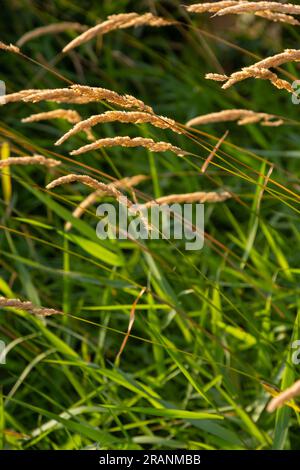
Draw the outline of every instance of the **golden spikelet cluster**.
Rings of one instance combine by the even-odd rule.
[[[148,149],[154,152],[160,152],[171,151],[179,156],[183,156],[188,153],[182,149],[175,146],[167,142],[156,142],[152,139],[139,137],[132,138],[128,136],[115,136],[117,137],[100,139],[92,143],[70,152],[71,155],[77,155],[101,148],[118,146],[125,147],[143,147]]]
[[[210,203],[222,202],[232,197],[231,193],[226,191],[221,192],[198,192],[181,194],[177,194],[169,195],[152,200],[144,204],[144,207],[151,207],[157,205],[169,204],[178,203],[192,203],[196,202],[203,203],[209,202]]]
[[[146,105],[140,100],[130,95],[121,95],[114,91],[99,87],[92,87],[76,84],[68,88],[48,89],[39,89],[23,90],[19,92],[7,95],[5,98],[5,103],[21,101],[36,103],[42,101],[51,101],[59,103],[65,103],[84,104],[92,102],[106,101],[124,108],[137,108],[144,111],[153,112],[152,108]]]
[[[167,26],[175,23],[174,22],[166,19],[155,16],[151,13],[141,14],[143,15],[133,12],[131,13],[124,13],[108,16],[107,20],[91,28],[84,32],[69,43],[64,47],[63,52],[67,52],[90,40],[98,35],[102,35],[106,34],[111,31],[118,29],[141,26],[145,25],[154,27]]]
[[[81,119],[81,117],[77,111],[69,109],[57,109],[48,112],[44,112],[33,114],[21,120],[22,123],[29,123],[36,122],[44,120],[58,119],[62,119],[66,120],[70,123],[75,124],[73,123],[78,123]]]
[[[79,32],[83,32],[87,30],[88,26],[79,23],[73,22],[62,22],[58,23],[55,23],[48,25],[36,28],[28,32],[21,36],[17,42],[17,46],[22,47],[26,43],[41,36],[49,34],[55,34],[71,30]]]
[[[239,14],[250,13],[262,17],[271,21],[280,22],[296,25],[300,24],[298,20],[291,15],[300,15],[300,6],[291,4],[283,4],[278,2],[258,1],[252,2],[242,1],[220,1],[196,4],[188,6],[186,6],[187,11],[194,13],[201,13],[208,12],[215,13],[215,16],[222,16],[228,14]]]
[[[22,90],[18,92],[8,94],[3,97],[3,104],[5,104],[22,101],[25,97],[30,95],[31,94],[37,90],[31,89],[27,89],[29,90]]]
[[[300,22],[295,18],[293,16],[281,13],[275,13],[268,10],[264,11],[259,11],[254,13],[255,15],[271,21],[284,23],[296,26],[300,24]]]
[[[206,74],[205,78],[208,79],[215,81],[219,81],[222,82],[227,80],[228,78],[228,76],[223,74],[211,73],[207,73],[209,74]]]
[[[181,135],[182,131],[173,119],[144,112],[107,111],[107,112],[97,115],[91,116],[87,119],[79,122],[56,142],[55,145],[60,145],[69,138],[81,131],[85,131],[89,130],[94,126],[100,123],[116,122],[140,124],[141,123],[149,123],[156,127],[164,129],[169,129]]]
[[[48,167],[54,167],[59,165],[62,163],[58,160],[56,160],[51,158],[47,158],[41,155],[32,155],[34,156],[13,157],[3,160],[0,161],[0,168],[9,167],[7,166],[16,165],[42,165]]]
[[[10,44],[8,45],[4,43],[1,40],[0,42],[0,49],[15,53],[19,53],[20,51],[19,47],[15,46],[16,45]]]
[[[46,186],[46,189],[51,189],[58,186],[74,182],[80,182],[101,192],[116,199],[119,203],[127,207],[129,213],[136,215],[139,213],[142,221],[147,230],[152,230],[152,226],[148,222],[147,218],[145,218],[140,209],[138,205],[136,205],[114,186],[110,184],[109,185],[98,181],[97,180],[86,175],[70,174],[52,181],[51,183]]]
[[[276,116],[270,114],[264,113],[258,113],[250,110],[240,109],[230,109],[195,117],[187,122],[185,126],[191,127],[193,126],[220,122],[237,121],[238,125],[243,125],[260,122],[264,126],[279,126],[283,124],[283,119],[276,119]]]
[[[95,203],[96,200],[105,194],[103,191],[98,189],[85,198],[76,208],[71,215],[76,218],[80,218],[83,214],[91,205]],[[122,188],[126,189],[135,186],[146,179],[148,177],[144,175],[136,175],[132,177],[126,177],[120,180],[108,184],[109,187]],[[67,222],[65,225],[65,230],[68,231],[72,228],[72,222]]]
[[[221,9],[217,11],[217,15],[220,16],[228,14],[251,13],[255,13],[261,11],[267,11],[285,14],[296,15],[300,15],[300,5],[295,5],[290,3],[286,4],[278,2],[262,1],[249,2],[249,1],[236,2],[236,5],[230,5]]]
[[[35,306],[32,302],[28,301],[22,301],[19,299],[9,299],[4,297],[0,297],[0,308],[4,308],[8,307],[18,309],[29,312],[30,313],[34,315],[46,317],[46,316],[57,315],[61,315],[64,314],[60,311],[51,308],[47,308]]]
[[[221,202],[231,197],[230,193],[226,191],[218,193],[216,192],[202,192],[171,195],[159,198],[141,205],[135,205],[122,193],[112,184],[106,184],[99,181],[86,175],[71,174],[63,176],[54,180],[46,186],[46,189],[52,189],[58,186],[75,182],[80,182],[98,191],[103,195],[112,196],[121,204],[126,206],[131,213],[135,215],[139,213],[145,226],[149,230],[153,229],[152,225],[148,223],[147,219],[143,216],[143,210],[153,206],[171,203],[194,202]],[[138,181],[141,177],[141,175],[136,177]],[[66,229],[70,229],[70,225],[67,225]],[[130,181],[129,179],[127,182],[127,188]],[[131,180],[131,185],[133,181]]]
[[[52,189],[56,187],[64,184],[68,184],[74,182],[79,182],[96,190],[98,190],[105,194],[114,198],[121,204],[127,206],[130,212],[134,205],[126,196],[115,187],[101,182],[93,178],[86,175],[72,174],[68,174],[70,175],[63,176],[54,180],[47,185],[45,189]],[[136,214],[136,208],[132,211]]]
[[[84,94],[93,96],[95,98],[89,101],[98,101],[103,100],[119,106],[125,108],[137,108],[143,111],[148,111],[146,112],[153,113],[153,109],[142,101],[138,99],[131,95],[121,95],[114,91],[102,88],[92,87],[80,85],[74,85],[70,88],[76,92],[80,94]]]
[[[70,137],[83,130],[93,142],[72,151],[70,155],[79,155],[99,148],[120,146],[128,148],[143,147],[154,152],[172,151],[179,156],[187,155],[186,151],[167,142],[140,137],[118,136],[100,139],[95,141],[91,131],[92,127],[100,123],[116,122],[136,124],[148,123],[158,128],[171,130],[176,133],[181,134],[183,128],[172,119],[155,114],[152,108],[133,96],[129,95],[121,95],[115,91],[99,87],[93,87],[76,84],[66,88],[44,89],[30,89],[6,95],[4,102],[9,103],[21,101],[33,103],[48,101],[59,103],[85,104],[93,102],[105,101],[109,103],[125,109],[121,111],[114,110],[91,116],[83,121],[77,111],[70,109],[58,109],[45,112],[35,113],[21,120],[24,124],[54,119],[64,119],[75,125],[55,143],[59,146]],[[99,34],[103,35],[115,29],[120,29],[145,25],[154,26],[163,26],[175,23],[148,13],[141,15],[134,13],[111,15],[106,21],[90,29],[77,23],[60,23],[38,28],[25,34],[19,40],[17,44],[21,45],[32,39],[45,34],[62,32],[71,29],[79,31],[83,33],[64,48],[65,52],[74,48]],[[134,186],[146,178],[144,174],[107,184],[102,183],[86,175],[70,174],[52,181],[46,188],[51,189],[57,186],[74,182],[80,182],[94,189],[93,193],[83,200],[73,213],[74,217],[79,218],[85,210],[90,205],[100,196],[110,195],[136,213],[134,205],[118,188],[127,189]],[[162,204],[170,202],[216,202],[224,200],[232,196],[227,192],[215,193],[198,192],[184,195],[170,195],[148,203],[146,207],[156,204]],[[36,155],[31,157],[12,158],[3,162],[3,166],[13,164],[43,164],[50,167],[61,163],[55,160]],[[16,46],[5,46],[1,48],[9,49]],[[72,224],[68,223],[65,228],[69,230]],[[135,111],[127,110],[136,107]]]
[[[81,116],[77,111],[69,109],[57,109],[50,111],[33,114],[27,117],[22,119],[21,122],[26,123],[39,122],[39,121],[55,119],[62,119],[66,120],[70,123],[74,124],[81,121]],[[93,140],[94,137],[89,127],[85,129],[83,129],[87,136],[88,140]]]
[[[285,402],[287,402],[291,400],[295,397],[300,395],[300,380],[298,380],[290,387],[283,391],[277,396],[272,399],[268,405],[267,409],[270,413],[274,411],[285,404]]]
[[[213,12],[211,13],[217,12],[222,9],[239,4],[240,3],[239,1],[231,0],[226,0],[224,1],[215,1],[210,2],[193,4],[188,6],[185,6],[186,10],[191,13],[198,13]]]
[[[130,95],[120,95],[114,91],[101,88],[78,85],[73,85],[69,88],[55,89],[33,90],[25,90],[5,96],[5,103],[21,101],[36,103],[45,100],[49,101],[81,104],[96,101],[105,100],[124,108],[139,108],[140,112],[109,111],[99,115],[92,116],[86,120],[81,121],[78,113],[72,110],[59,109],[48,112],[44,112],[35,114],[23,119],[23,122],[34,122],[46,119],[62,118],[77,124],[56,142],[58,146],[71,136],[82,130],[86,132],[89,140],[95,140],[91,132],[91,127],[101,122],[112,122],[116,121],[124,123],[150,123],[155,126],[164,129],[170,129],[179,134],[183,133],[174,120],[166,117],[155,115],[151,107],[147,106],[144,102]],[[111,147],[115,146],[130,147],[135,147],[142,146],[154,152],[160,152],[171,151],[175,153],[179,156],[184,156],[187,152],[167,142],[156,142],[153,140],[140,137],[131,138],[127,136],[124,137],[119,136],[112,138],[100,139],[90,144],[73,151],[70,155],[77,155],[103,147]]]
[[[49,183],[46,187],[46,189],[52,189],[56,187],[64,184],[68,184],[74,182],[80,182],[94,189],[99,190],[106,194],[118,198],[122,194],[114,188],[93,178],[86,175],[73,174],[69,174],[58,178]]]
[[[285,89],[291,93],[294,91],[290,83],[285,80],[280,79],[277,75],[268,69],[277,67],[288,62],[300,62],[300,50],[292,49],[287,49],[283,52],[266,58],[248,67],[245,67],[240,71],[234,73],[229,76],[216,74],[207,74],[206,79],[221,81],[225,82],[222,87],[223,89],[227,89],[239,82],[249,78],[255,78],[269,80],[276,87],[280,89]]]

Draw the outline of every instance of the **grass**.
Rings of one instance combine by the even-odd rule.
[[[97,220],[94,205],[78,220],[71,213],[90,191],[79,183],[47,191],[44,187],[57,176],[56,170],[30,166],[2,169],[0,217],[0,295],[28,300],[36,305],[62,310],[65,316],[40,319],[19,310],[0,310],[0,338],[8,345],[7,364],[0,367],[2,389],[0,401],[0,447],[6,449],[82,449],[97,446],[103,449],[300,449],[299,412],[286,406],[273,414],[265,412],[270,395],[262,382],[286,389],[299,375],[299,366],[293,364],[291,343],[299,338],[299,154],[298,110],[285,90],[277,90],[267,81],[249,79],[227,90],[203,78],[208,72],[230,73],[299,43],[298,27],[282,26],[253,17],[250,27],[238,17],[211,20],[206,16],[185,14],[177,0],[148,2],[156,14],[181,21],[176,27],[114,31],[100,40],[93,40],[63,56],[60,51],[77,33],[43,36],[24,45],[21,56],[1,50],[1,77],[9,93],[29,88],[54,88],[76,83],[105,87],[123,94],[130,93],[154,108],[155,112],[183,124],[195,116],[231,108],[244,108],[285,117],[289,123],[275,129],[253,125],[239,126],[235,123],[221,123],[198,127],[197,131],[183,135],[145,125],[106,123],[92,128],[97,139],[123,135],[136,136],[169,142],[191,153],[181,158],[171,153],[150,153],[147,149],[103,148],[72,158],[69,152],[86,144],[85,136],[78,133],[58,148],[53,145],[71,126],[63,120],[24,123],[20,121],[31,114],[56,110],[54,103],[14,103],[1,107],[1,159],[37,153],[63,161],[58,174],[82,173],[106,182],[137,174],[150,176],[134,190],[141,201],[173,194],[227,189],[236,196],[222,203],[205,205],[205,245],[201,251],[186,251],[182,241],[99,241],[95,231]],[[134,11],[145,12],[138,3],[125,0],[82,3],[58,0],[45,5],[45,1],[4,1],[5,15],[1,16],[1,40],[9,45],[35,27],[65,20],[92,26],[110,14]],[[101,102],[73,107],[85,118],[107,111]],[[230,131],[203,174],[200,169],[226,130]],[[118,356],[134,308],[134,322],[122,354]],[[297,64],[282,66],[292,76],[297,77]],[[66,234],[64,224],[71,221],[73,229]]]

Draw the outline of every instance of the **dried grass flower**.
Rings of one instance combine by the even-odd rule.
[[[230,76],[215,74],[207,74],[205,79],[224,81],[222,88],[227,89],[237,83],[251,77],[261,79],[269,80],[276,87],[280,89],[285,89],[291,93],[295,92],[294,91],[290,83],[285,80],[280,79],[277,75],[268,69],[277,67],[289,62],[300,62],[300,50],[292,49],[287,49],[283,52],[266,58],[250,66],[242,68],[242,70],[234,73]]]
[[[216,14],[218,16],[229,14],[254,13],[264,11],[274,12],[279,13],[291,15],[300,15],[300,6],[292,4],[286,4],[278,2],[262,1],[249,2],[247,1],[242,1],[237,3],[234,5],[229,5],[226,7],[223,6],[222,9],[218,10]]]
[[[219,192],[207,192],[201,191],[203,192],[199,192],[180,194],[174,194],[161,197],[154,200],[149,201],[144,204],[144,207],[151,207],[157,205],[169,204],[176,203],[191,203],[195,202],[204,203],[208,202],[211,203],[222,202],[232,197],[231,193],[227,191]]]
[[[156,143],[153,139],[138,137],[132,138],[128,136],[115,136],[117,137],[100,139],[92,143],[79,148],[69,153],[72,155],[77,155],[101,148],[118,146],[125,147],[138,147],[140,146],[148,149],[154,152],[160,152],[171,151],[179,156],[183,156],[189,153],[169,143],[161,141]]]
[[[37,122],[45,120],[58,119],[63,119],[73,124],[77,123],[81,121],[81,115],[77,111],[69,109],[57,109],[50,111],[33,114],[21,120],[22,123],[28,123]],[[89,128],[84,129],[85,134],[86,133],[88,140],[94,140],[94,136]]]
[[[111,31],[118,29],[141,26],[145,25],[154,27],[167,26],[175,23],[174,22],[166,19],[155,16],[151,13],[141,14],[143,15],[134,12],[130,13],[124,13],[113,15],[108,16],[107,20],[89,29],[77,37],[69,43],[64,47],[63,52],[67,52],[90,40],[98,35],[102,35],[106,34]]]
[[[220,10],[231,6],[237,5],[241,2],[233,0],[231,2],[230,0],[224,1],[216,1],[201,3],[194,4],[186,6],[185,5],[185,9],[189,12],[194,13],[199,13],[210,12],[214,13]]]
[[[135,215],[137,211],[133,208],[134,204],[121,192],[114,186],[107,184],[101,182],[93,178],[86,175],[72,174],[68,174],[70,175],[63,176],[54,180],[47,185],[45,189],[52,189],[56,187],[64,184],[68,184],[74,182],[79,182],[94,189],[114,198],[121,204],[126,206],[130,212],[131,210]]]
[[[81,117],[77,111],[69,109],[55,109],[55,110],[33,114],[21,120],[22,123],[27,123],[36,122],[44,120],[58,119],[62,119],[66,120],[71,123],[78,123],[81,119]]]
[[[85,120],[79,122],[56,142],[55,145],[60,145],[69,138],[81,131],[85,131],[100,123],[116,122],[140,124],[141,123],[149,123],[156,127],[164,129],[170,129],[180,135],[182,132],[174,120],[165,117],[138,111],[129,112],[121,111],[108,111],[98,115],[94,115]]]
[[[32,155],[34,156],[13,157],[3,160],[0,161],[0,168],[9,167],[7,166],[16,165],[37,165],[35,164],[42,165],[48,167],[53,167],[57,166],[61,164],[61,161],[50,158],[47,158],[41,155]]]
[[[0,308],[13,308],[25,311],[35,315],[44,317],[54,315],[60,315],[64,314],[60,311],[50,308],[35,306],[32,302],[28,301],[22,301],[19,299],[9,299],[4,297],[0,297]]]
[[[203,13],[208,12],[215,13],[215,16],[222,16],[228,14],[238,14],[251,13],[257,16],[262,17],[271,21],[287,23],[294,25],[300,25],[299,21],[291,15],[300,14],[300,8],[298,5],[288,4],[284,4],[276,2],[258,1],[253,2],[242,1],[220,1],[196,4],[184,7],[191,13]]]
[[[79,32],[83,32],[87,30],[88,26],[79,23],[73,22],[62,22],[58,23],[54,23],[44,26],[36,28],[28,32],[21,36],[17,42],[17,46],[22,47],[26,43],[33,39],[49,34],[55,34],[71,30]]]
[[[7,45],[1,41],[0,42],[0,49],[15,53],[20,53],[20,48],[12,44]]]
[[[223,110],[219,112],[210,113],[205,115],[198,116],[190,120],[186,124],[186,126],[191,127],[193,126],[220,122],[237,121],[238,125],[243,125],[247,124],[260,122],[263,126],[278,126],[283,124],[283,120],[277,118],[273,115],[265,113],[258,113],[250,110],[240,109],[230,109],[228,110]]]
[[[10,94],[5,96],[5,103],[21,101],[36,103],[42,101],[51,101],[59,103],[65,103],[84,104],[92,102],[106,101],[124,108],[135,108],[152,113],[153,111],[151,107],[144,104],[144,102],[130,95],[121,95],[114,91],[99,87],[92,87],[75,84],[68,88],[46,89],[38,89],[22,90],[19,92]]]
[[[72,214],[74,218],[80,218],[83,214],[91,205],[95,203],[96,200],[106,194],[103,191],[98,189],[92,193],[87,196],[75,209]],[[147,179],[147,175],[136,175],[132,177],[126,177],[120,180],[112,182],[113,183],[108,184],[109,187],[122,188],[126,189],[131,188],[135,186],[146,179]],[[65,225],[65,230],[68,231],[72,228],[72,223],[68,221]]]

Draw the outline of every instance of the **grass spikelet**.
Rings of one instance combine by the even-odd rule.
[[[285,89],[292,93],[293,91],[292,87],[288,81],[280,79],[277,75],[266,68],[260,68],[253,66],[248,68],[244,68],[240,71],[232,74],[228,80],[222,87],[223,89],[227,89],[239,82],[249,78],[253,78],[257,79],[268,80],[278,89]]]
[[[73,124],[81,121],[81,116],[77,111],[68,109],[57,109],[48,112],[44,112],[31,115],[21,120],[22,123],[28,123],[37,122],[45,120],[58,119],[63,119]],[[94,140],[94,136],[89,128],[83,130],[86,133],[88,140]]]
[[[222,16],[228,14],[235,14],[252,13],[257,16],[262,17],[271,21],[287,23],[294,25],[300,25],[299,21],[290,15],[300,14],[300,6],[289,4],[278,4],[278,2],[264,2],[224,1],[218,1],[216,2],[212,2],[187,6],[185,8],[192,13],[203,13],[208,12],[215,13],[215,16]]]
[[[15,53],[20,53],[20,48],[12,44],[7,45],[1,41],[0,42],[0,49]]]
[[[11,103],[16,102],[22,101],[25,97],[30,95],[37,90],[32,89],[29,89],[27,90],[21,90],[21,91],[5,95],[3,98],[3,104]]]
[[[46,316],[57,315],[61,315],[64,314],[60,311],[51,308],[39,307],[35,306],[32,302],[28,301],[22,301],[19,299],[9,299],[4,297],[0,297],[0,308],[8,308],[6,307],[12,308],[19,309],[30,313],[34,315],[46,317]]]
[[[102,190],[96,190],[84,199],[72,213],[73,217],[80,218],[87,209],[89,207],[94,204],[96,200],[105,194]],[[127,177],[109,184],[108,187],[121,188],[130,188],[137,185],[148,177],[144,175],[136,175],[132,177]],[[65,230],[68,231],[72,228],[72,222],[67,222],[65,225]]]
[[[267,69],[277,67],[289,62],[295,61],[296,62],[300,61],[300,50],[294,49],[285,49],[284,52],[266,58],[260,61],[249,67],[249,68],[254,67],[262,69]]]
[[[101,148],[118,146],[125,147],[144,147],[154,152],[160,152],[171,151],[179,156],[183,156],[187,154],[185,151],[169,143],[161,141],[160,142],[156,142],[149,138],[145,138],[139,137],[131,138],[128,136],[116,136],[118,137],[100,139],[92,143],[70,152],[71,155],[77,155]]]
[[[300,15],[300,6],[292,4],[285,4],[277,2],[262,1],[254,2],[241,1],[243,2],[238,2],[234,5],[223,7],[217,11],[216,16],[222,16],[228,14],[254,13],[263,11],[267,11],[281,13],[291,15]]]
[[[253,111],[249,110],[241,109],[230,109],[195,117],[187,122],[185,126],[191,127],[196,125],[200,125],[213,123],[220,122],[237,121],[239,125],[242,125],[259,122],[263,125],[268,126],[278,126],[284,124],[282,119],[273,120],[277,117],[271,114],[263,113],[257,113]]]
[[[121,95],[114,91],[98,87],[92,87],[80,85],[73,85],[68,88],[46,89],[39,89],[23,90],[19,92],[7,95],[5,98],[5,103],[21,101],[36,103],[42,101],[51,101],[59,103],[67,103],[84,104],[92,102],[106,101],[125,108],[133,108],[135,107],[147,112],[152,113],[153,111],[151,107],[144,104],[144,102],[130,95]]]
[[[205,78],[210,80],[223,82],[224,81],[228,80],[229,77],[223,74],[211,73],[207,73],[209,74],[206,74]]]
[[[67,31],[71,30],[79,32],[83,32],[87,30],[88,26],[79,23],[73,22],[61,22],[59,23],[55,23],[48,25],[36,28],[28,32],[21,36],[17,42],[17,46],[22,47],[26,43],[41,36],[49,34],[56,34]]]
[[[87,119],[83,121],[79,122],[56,142],[55,145],[59,145],[72,136],[76,134],[81,131],[85,131],[96,125],[100,123],[114,122],[131,123],[137,124],[144,123],[149,123],[156,127],[164,129],[170,129],[179,134],[182,133],[174,120],[161,116],[156,116],[156,115],[143,112],[135,112],[113,111],[108,111],[102,114],[92,116]]]
[[[300,380],[298,380],[290,387],[283,391],[277,396],[273,398],[272,399],[268,405],[267,409],[270,413],[274,411],[285,404],[287,402],[291,400],[295,397],[299,395],[300,395]]]
[[[74,85],[71,87],[76,93],[83,94],[90,95],[94,98],[90,101],[98,101],[103,100],[119,106],[125,108],[137,108],[145,112],[154,113],[151,107],[147,105],[142,101],[138,99],[131,95],[121,95],[114,91],[102,88],[84,86],[82,85]]]
[[[260,12],[256,12],[255,15],[269,20],[271,21],[284,23],[294,25],[299,25],[300,23],[297,19],[290,15],[288,15],[280,13],[276,13],[268,11],[262,11]]]
[[[21,120],[22,123],[27,123],[36,122],[44,120],[58,119],[62,119],[66,120],[71,123],[78,123],[81,119],[81,117],[78,112],[74,110],[64,109],[58,109],[47,112],[44,112],[33,114]]]
[[[93,178],[86,175],[72,174],[68,174],[70,175],[63,176],[54,180],[47,185],[45,189],[52,189],[56,187],[64,184],[68,184],[74,182],[80,182],[94,189],[102,191],[105,194],[112,196],[118,200],[123,197],[123,194],[112,186],[101,182]]]
[[[244,67],[241,71],[235,72],[231,76],[226,78],[227,81],[222,85],[222,89],[227,89],[237,83],[251,77],[254,78],[269,80],[276,87],[280,89],[285,89],[291,93],[294,91],[290,83],[285,80],[280,79],[277,75],[269,70],[269,68],[274,68],[279,66],[288,62],[300,62],[300,50],[292,49],[287,49],[283,52],[266,58],[248,67]],[[205,79],[225,81],[225,79],[218,78],[218,74],[207,74]]]
[[[54,167],[59,165],[62,163],[58,160],[56,160],[51,158],[47,158],[43,156],[39,155],[32,155],[34,156],[15,157],[11,157],[0,161],[0,168],[9,167],[12,165],[37,165],[35,164],[42,165],[48,167]]]
[[[125,205],[128,209],[131,213],[131,210],[136,216],[137,210],[132,206],[134,206],[132,202],[121,192],[117,188],[112,185],[108,185],[86,175],[70,174],[65,176],[58,178],[49,183],[46,187],[46,189],[52,189],[56,187],[64,184],[68,184],[74,182],[80,182],[85,185],[102,192],[102,193],[112,197],[117,200],[120,204]]]
[[[168,204],[177,203],[191,203],[195,202],[204,203],[208,202],[211,203],[222,202],[232,197],[231,193],[225,191],[222,192],[198,192],[182,194],[175,194],[161,197],[154,200],[148,202],[143,205],[146,207],[150,207],[156,205]]]
[[[131,13],[124,13],[108,16],[107,20],[89,29],[73,40],[64,47],[63,52],[65,53],[86,42],[98,35],[103,35],[117,29],[122,29],[131,27],[135,27],[145,25],[154,27],[167,26],[175,23],[176,22],[155,16],[151,13],[140,15],[137,13],[133,12]]]
[[[228,0],[230,1],[221,1],[202,3],[185,6],[185,9],[189,12],[193,13],[216,12],[220,10],[231,6],[237,5],[241,2],[232,0],[233,1]]]
[[[104,194],[111,196],[117,200],[121,204],[127,207],[129,212],[130,212],[134,215],[141,211],[136,208],[132,202],[121,192],[117,188],[112,185],[108,185],[86,175],[70,174],[54,180],[46,186],[46,189],[52,189],[63,184],[68,184],[74,182],[80,182],[92,188],[100,191]],[[151,230],[151,226],[142,214],[140,214],[142,222],[148,230]]]
[[[61,88],[57,89],[50,89],[36,90],[32,90],[32,93],[28,93],[21,97],[22,101],[36,103],[42,101],[51,101],[59,103],[64,103],[85,104],[90,102],[97,101],[95,95],[90,88],[88,92],[86,91],[81,93],[71,88]]]

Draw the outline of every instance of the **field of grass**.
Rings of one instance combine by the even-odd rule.
[[[26,89],[53,89],[77,84],[107,88],[122,95],[131,94],[153,108],[156,114],[171,118],[182,125],[195,116],[237,107],[284,117],[283,126],[269,128],[258,123],[241,126],[233,121],[185,128],[181,134],[144,124],[105,123],[93,127],[94,137],[137,136],[171,143],[189,153],[182,157],[170,152],[153,153],[144,148],[103,148],[72,157],[69,152],[89,143],[84,133],[78,133],[59,146],[53,145],[72,125],[62,119],[22,124],[23,117],[64,107],[78,111],[83,119],[118,107],[106,102],[60,105],[49,101],[9,103],[0,107],[0,133],[1,159],[37,154],[62,161],[60,167],[16,166],[2,168],[0,187],[0,296],[18,299],[65,313],[42,318],[16,308],[0,308],[0,338],[7,346],[6,363],[0,365],[0,448],[32,450],[125,449],[300,449],[298,407],[284,406],[271,414],[265,409],[274,390],[287,388],[299,378],[299,366],[292,359],[292,343],[300,338],[299,265],[300,159],[299,106],[293,105],[290,92],[274,88],[268,80],[248,79],[224,91],[220,83],[204,79],[207,72],[230,74],[263,58],[299,45],[300,27],[276,23],[253,16],[227,16],[211,19],[210,14],[194,15],[185,11],[180,0],[136,1],[5,0],[1,2],[0,41],[15,44],[22,35],[38,27],[65,21],[78,22],[91,27],[113,14],[127,12],[150,13],[179,21],[175,26],[121,29],[91,40],[63,55],[62,48],[79,33],[72,31],[44,35],[24,43],[19,54],[0,49],[0,79],[5,82],[7,94]],[[96,235],[96,202],[77,220],[71,213],[92,190],[78,182],[49,190],[44,187],[53,179],[72,173],[85,174],[105,183],[140,174],[147,176],[133,191],[139,202],[177,193],[204,191],[229,191],[233,197],[221,203],[205,203],[205,240],[203,250],[187,251],[183,240],[99,240]],[[281,76],[291,82],[299,76],[297,62],[282,65]],[[200,168],[225,132],[229,132],[203,174]],[[126,333],[134,315],[134,322],[128,339]],[[65,222],[72,222],[72,230],[64,230]],[[127,337],[122,354],[117,354]]]

